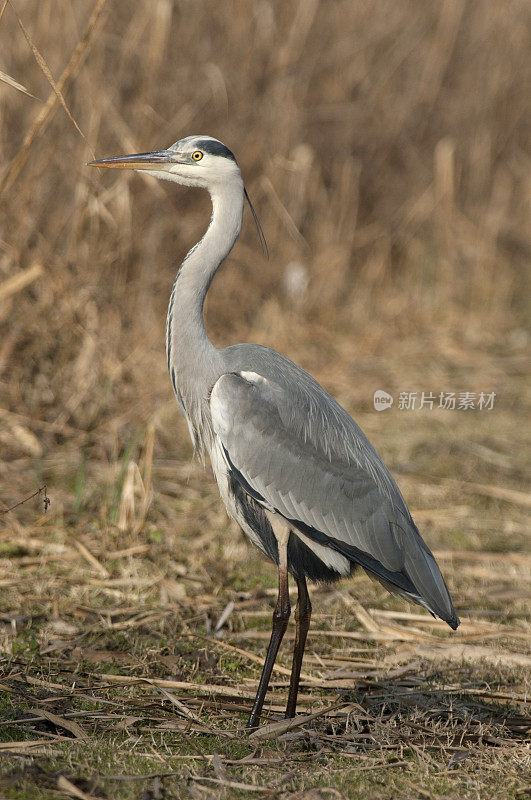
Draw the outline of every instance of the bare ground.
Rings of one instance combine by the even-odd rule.
[[[307,651],[297,725],[289,730],[275,725],[265,738],[248,737],[243,727],[258,680],[275,594],[275,571],[227,520],[209,474],[196,462],[152,457],[153,427],[148,425],[125,452],[120,470],[101,464],[83,465],[77,450],[63,452],[63,459],[40,462],[52,503],[44,515],[42,495],[4,516],[0,581],[2,585],[2,790],[6,798],[53,797],[65,790],[64,778],[90,797],[341,797],[523,797],[529,785],[529,717],[526,708],[530,666],[528,605],[531,555],[527,546],[524,448],[507,449],[516,434],[509,415],[494,411],[367,411],[357,417],[383,449],[451,588],[462,622],[456,634],[423,611],[394,599],[362,575],[333,586],[313,590],[314,613]],[[292,632],[289,628],[267,703],[264,725],[280,719],[286,697]],[[519,381],[513,377],[504,390],[519,397]],[[495,413],[499,424],[493,434],[488,414]],[[101,519],[121,520],[125,531]],[[405,360],[404,347],[397,347],[396,360]],[[382,363],[384,376],[393,365]]]
[[[528,158],[529,4],[524,0],[461,2],[211,2],[30,0],[0,6],[0,500],[0,792],[1,800],[228,798],[425,800],[447,798],[503,800],[529,795],[529,711],[530,623],[528,321],[530,171]],[[100,176],[84,167],[93,146],[97,156],[152,149],[194,132],[212,133],[234,148],[269,241],[270,262],[261,257],[249,219],[207,303],[209,330],[218,345],[254,340],[275,347],[303,365],[356,417],[395,475],[423,534],[438,557],[463,623],[457,632],[389,595],[362,575],[331,587],[317,586],[297,720],[289,729],[282,723],[293,630],[283,644],[260,736],[248,737],[243,728],[259,677],[275,594],[275,572],[228,521],[208,471],[193,459],[186,428],[172,399],[163,352],[164,316],[176,262],[203,232],[209,212],[207,198],[134,176]],[[434,393],[495,393],[493,409],[399,409],[400,392]],[[395,396],[393,408],[376,414],[371,400],[379,388]],[[65,105],[91,144],[78,135]]]

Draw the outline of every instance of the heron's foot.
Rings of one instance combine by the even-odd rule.
[[[258,715],[251,713],[245,727],[247,732],[250,733],[257,729],[259,727],[260,719],[260,715]]]

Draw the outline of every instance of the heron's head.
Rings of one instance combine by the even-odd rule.
[[[241,182],[241,173],[233,153],[217,139],[204,135],[188,136],[171,145],[168,149],[144,153],[113,157],[89,162],[89,166],[138,170],[144,171],[155,177],[174,181],[184,185],[201,187],[211,191],[221,184],[234,181]]]
[[[268,257],[267,244],[259,221],[244,185],[239,167],[233,154],[225,145],[215,138],[204,135],[188,136],[178,141],[165,150],[121,156],[92,161],[87,165],[100,167],[139,170],[158,178],[169,180],[188,186],[200,187],[209,191],[213,197],[224,196],[223,188],[229,189],[230,193],[243,193],[249,204],[259,235],[264,254]]]

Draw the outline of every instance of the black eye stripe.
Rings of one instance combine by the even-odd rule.
[[[196,142],[196,146],[201,149],[203,153],[223,157],[236,162],[234,154],[224,145],[220,142],[215,140],[204,140]]]

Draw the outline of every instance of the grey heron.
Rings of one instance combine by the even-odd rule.
[[[258,727],[271,672],[290,616],[288,573],[297,583],[296,634],[286,716],[295,716],[301,666],[312,608],[305,580],[332,582],[361,566],[389,590],[421,605],[456,629],[459,621],[446,585],[432,553],[422,539],[396,483],[377,452],[355,421],[306,371],[278,352],[257,344],[239,344],[217,350],[205,332],[203,312],[205,298],[213,278],[240,234],[246,189],[235,156],[223,143],[207,135],[189,136],[162,150],[89,162],[92,166],[141,170],[156,177],[209,191],[213,210],[207,232],[189,252],[179,268],[170,296],[166,333],[167,362],[173,389],[196,449],[209,453],[218,488],[228,511],[249,539],[278,566],[278,591],[271,636],[248,728]]]

